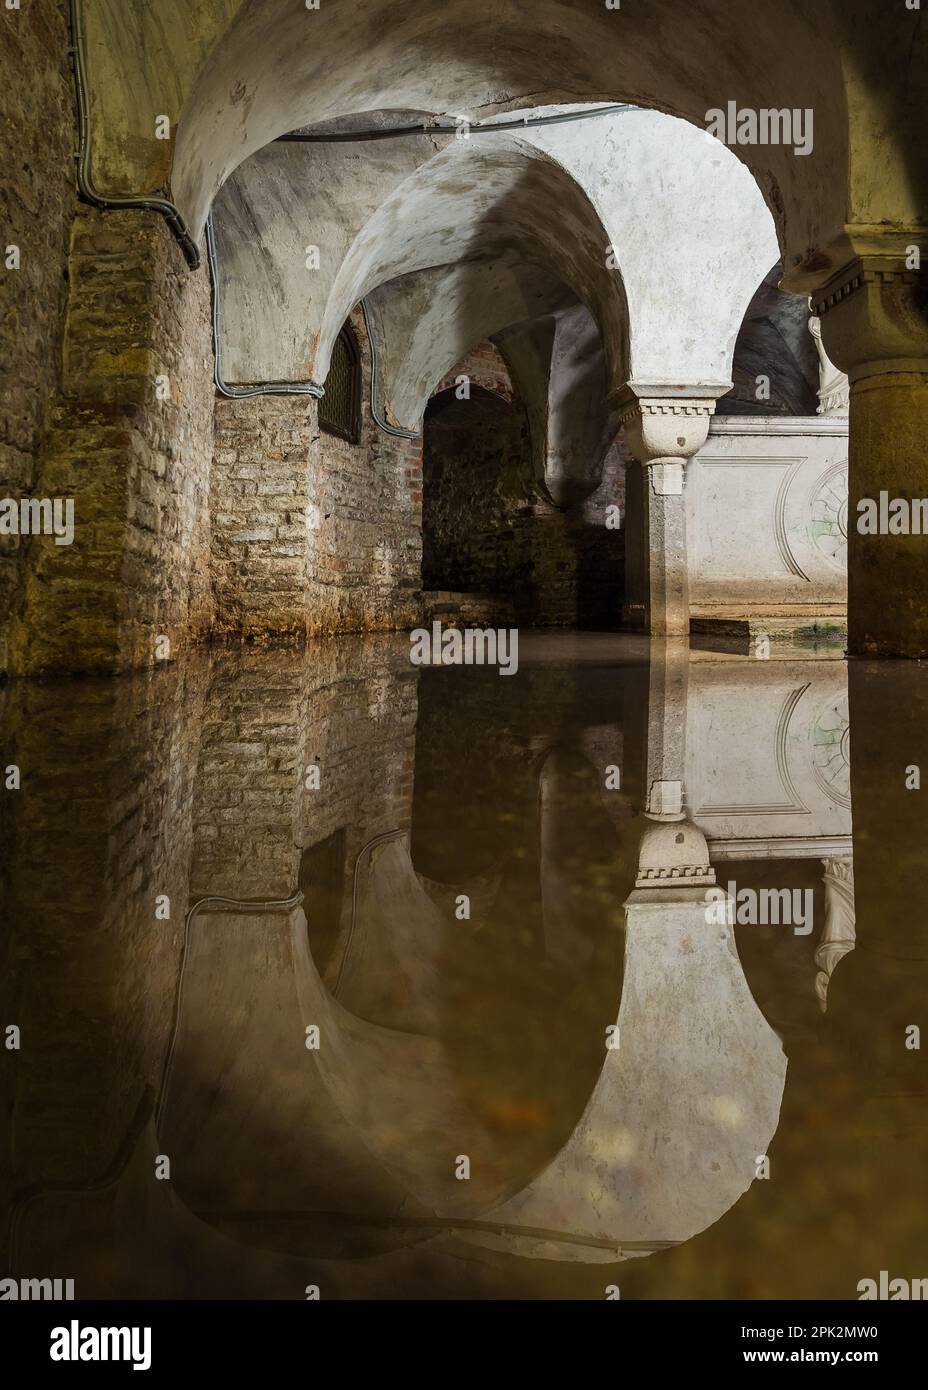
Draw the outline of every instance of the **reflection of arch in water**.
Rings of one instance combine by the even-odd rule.
[[[382,836],[356,881],[354,924],[336,991],[338,1000],[354,1017],[405,1033],[427,1035],[442,1045],[450,1093],[489,1131],[511,1173],[536,1171],[568,1139],[595,1082],[601,1060],[599,1044],[605,1023],[614,1016],[620,980],[615,968],[615,939],[607,924],[584,967],[570,974],[544,953],[544,935],[539,926],[528,943],[504,931],[512,914],[527,929],[530,921],[510,896],[513,888],[526,893],[526,876],[501,874],[474,914],[481,921],[457,921],[452,907],[461,886],[424,882],[415,872],[402,837],[384,845]],[[537,848],[531,864],[537,900],[539,865]]]
[[[427,1009],[409,1018],[419,1000],[361,990],[371,977],[356,967],[343,984],[370,1013],[401,1013],[404,1027],[390,1027],[350,1013],[324,989],[309,955],[305,917],[296,911],[284,932],[279,919],[203,918],[193,924],[175,1063],[164,1103],[159,1145],[174,1158],[173,1184],[187,1206],[211,1223],[249,1242],[285,1249],[306,1240],[304,1253],[355,1254],[420,1240],[448,1221],[473,1218],[523,1185],[549,1156],[546,1131],[523,1137],[491,1123],[462,1092],[448,1058],[449,1041],[408,1029],[410,1023],[427,1026]],[[387,889],[399,911],[390,924],[401,929],[414,916],[405,945],[423,944],[429,933],[437,947],[411,982],[427,995],[437,951],[447,947],[445,924],[412,875],[405,846],[396,840],[382,845],[373,867],[374,888]],[[362,930],[356,940],[369,942],[359,959],[380,973],[382,934]],[[456,1182],[453,1161],[462,1151],[472,1157],[472,1181]],[[305,1051],[303,1030],[309,1020],[322,1034],[319,1052]],[[221,1018],[233,1020],[231,1031],[210,1026],[221,998]],[[345,1212],[346,1223],[324,1215]],[[273,1155],[273,1163],[260,1168],[264,1155]]]
[[[116,1202],[130,1223],[149,1218],[163,1243],[192,1240],[189,1211],[216,1231],[197,1246],[205,1262],[216,1236],[264,1249],[249,1256],[262,1268],[276,1251],[331,1260],[386,1251],[446,1233],[511,1253],[591,1262],[662,1248],[716,1221],[750,1183],[754,1154],[762,1152],[775,1125],[784,1066],[781,1051],[751,1002],[725,930],[706,932],[699,890],[638,890],[629,898],[626,933],[626,983],[618,1019],[621,1047],[604,1053],[600,1077],[568,1142],[554,1155],[515,1149],[511,1135],[494,1136],[458,1103],[442,1040],[369,1022],[346,1010],[324,989],[309,954],[306,919],[298,908],[285,919],[232,914],[194,919],[177,1043],[156,1146],[151,1136],[127,1178],[141,1204],[141,1218],[128,1189]],[[171,1155],[173,1170],[168,1210],[156,1208],[164,1189],[149,1179],[148,1148]],[[384,846],[383,883],[402,875],[406,847],[398,839]],[[470,1183],[454,1182],[453,1158],[464,1151],[473,1159]],[[303,1031],[311,1022],[322,1031],[320,1052],[306,1051]]]
[[[615,1259],[621,1250],[642,1252],[687,1238],[717,1220],[746,1189],[776,1125],[785,1068],[781,1045],[755,1006],[733,947],[731,929],[706,924],[704,892],[671,867],[659,888],[652,868],[626,903],[625,984],[617,1020],[621,1047],[601,1050],[598,1076],[581,1118],[553,1154],[545,1130],[525,1138],[516,1127],[533,1116],[511,1112],[509,1129],[496,1124],[455,1053],[461,1001],[447,981],[457,971],[467,983],[471,945],[424,894],[401,836],[377,846],[361,891],[352,956],[335,1000],[323,987],[309,953],[303,914],[290,920],[290,957],[277,933],[275,970],[278,1019],[298,1001],[301,1022],[320,1027],[321,1050],[296,1059],[301,1029],[290,1021],[292,1069],[282,1067],[283,1033],[268,1043],[265,1065],[251,1080],[274,1105],[261,1148],[275,1153],[273,1178],[265,1188],[264,1238],[301,1191],[307,1213],[319,1205],[318,1174],[327,1172],[336,1207],[385,1236],[387,1218],[400,1211],[388,1243],[403,1244],[443,1225],[478,1242],[522,1253],[582,1259]],[[175,1153],[196,1153],[198,1139],[210,1152],[199,1179],[204,1191],[225,1186],[235,1210],[247,1210],[240,1159],[234,1163],[235,1127],[221,1113],[211,1128],[196,1083],[192,1093],[175,1095],[175,1131],[162,1137]],[[227,962],[200,956],[208,993],[224,969],[232,996],[222,1014],[235,1017],[235,995],[244,971],[250,997],[270,944],[251,935],[250,964],[243,968],[244,939]],[[211,1042],[202,1035],[190,1062],[212,1076],[216,1058],[203,1058]],[[464,1152],[471,1160],[471,1181],[456,1182],[453,1163]],[[573,763],[560,752],[548,768],[552,777],[571,775]],[[216,1151],[228,1156],[232,1172],[217,1180]],[[662,843],[677,827],[658,826]],[[280,1134],[296,1135],[289,1151]]]
[[[737,1201],[754,1179],[756,1156],[764,1153],[777,1125],[786,1065],[780,1042],[754,1003],[735,950],[731,927],[707,924],[704,880],[712,877],[704,837],[691,824],[651,824],[643,837],[639,882],[626,903],[624,986],[617,1022],[617,1047],[605,1049],[601,1075],[580,1123],[552,1165],[514,1199],[488,1214],[510,1228],[505,1239],[470,1232],[469,1240],[525,1254],[551,1258],[614,1259],[619,1254],[642,1254],[682,1241],[713,1224]],[[543,1229],[573,1232],[575,1245],[547,1241],[537,1233]],[[512,1233],[521,1226],[528,1229],[523,1237]]]

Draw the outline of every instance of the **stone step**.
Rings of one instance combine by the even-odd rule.
[[[843,644],[847,635],[847,621],[845,612],[813,613],[808,611],[786,614],[778,613],[705,616],[691,616],[690,628],[691,634],[732,638],[753,641],[766,635],[771,641],[787,640],[792,643],[801,642],[815,644]]]

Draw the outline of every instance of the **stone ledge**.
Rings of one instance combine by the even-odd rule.
[[[717,415],[712,418],[709,428],[709,436],[727,435],[738,436],[767,435],[817,435],[846,437],[848,433],[848,416],[735,416]]]
[[[805,610],[753,613],[691,614],[690,631],[695,645],[701,638],[728,651],[751,655],[757,640],[766,637],[774,645],[812,649],[827,648],[843,654],[847,639],[847,623],[846,610],[817,611],[811,607]]]

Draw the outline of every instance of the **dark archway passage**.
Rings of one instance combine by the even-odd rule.
[[[523,409],[482,387],[470,385],[468,397],[460,400],[455,389],[445,390],[432,399],[425,414],[423,469],[423,584],[426,589],[465,591],[498,591],[504,578],[512,578],[516,563],[503,544],[519,509],[529,505],[532,491],[528,424]]]
[[[460,399],[452,387],[434,396],[425,413],[423,442],[422,587],[429,591],[488,594],[510,603],[516,621],[542,626],[618,627],[621,610],[624,553],[622,532],[607,525],[607,509],[623,504],[624,482],[621,466],[607,467],[600,487],[588,499],[561,510],[543,496],[533,477],[530,429],[524,408],[471,383],[468,398]]]

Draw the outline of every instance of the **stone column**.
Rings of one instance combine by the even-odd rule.
[[[631,383],[620,392],[616,402],[628,446],[642,467],[640,487],[632,486],[626,544],[628,585],[626,616],[628,623],[658,636],[687,636],[689,632],[689,585],[684,486],[685,463],[705,442],[717,395],[728,388],[724,386],[669,387]]]
[[[928,496],[928,277],[916,264],[927,249],[904,235],[855,234],[844,236],[849,259],[812,297],[812,310],[821,320],[823,340],[829,356],[850,379],[848,565],[848,651],[854,655],[921,657],[928,655],[928,537],[897,526],[898,534],[860,534],[860,499],[873,499],[879,509],[881,492],[886,495],[886,508],[898,497],[908,503]]]

